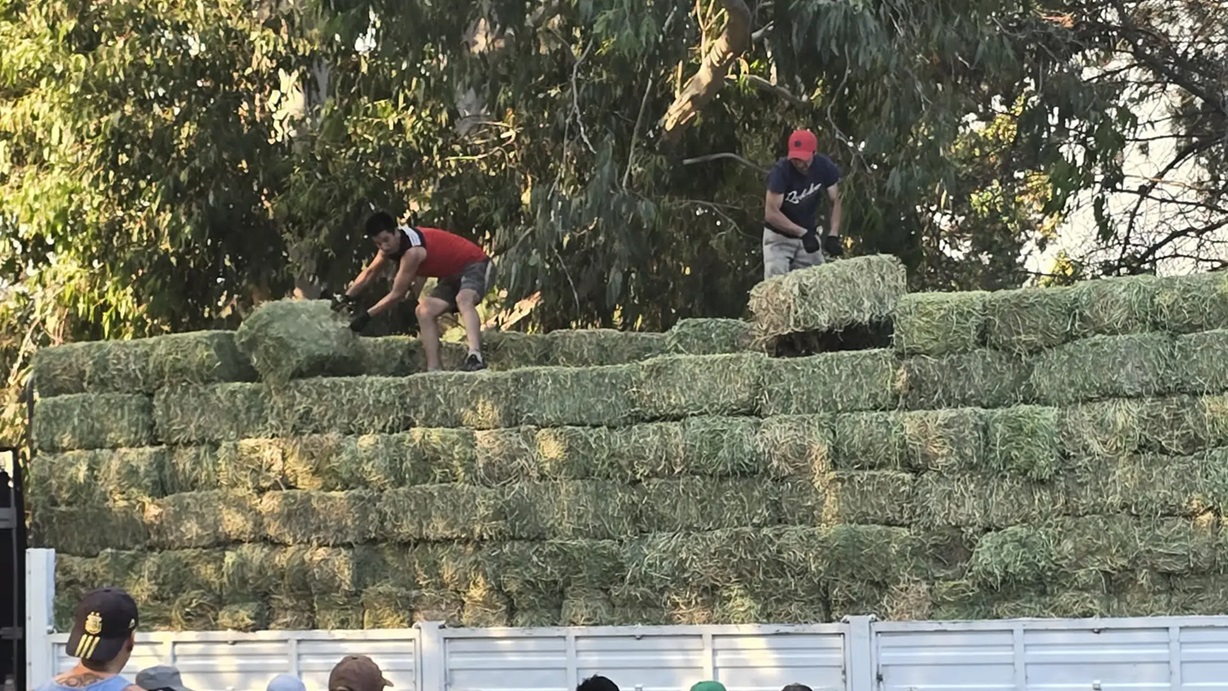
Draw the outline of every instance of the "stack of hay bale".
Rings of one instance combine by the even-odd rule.
[[[36,359],[35,457],[29,482],[35,539],[59,551],[57,611],[64,617],[81,590],[105,581],[127,586],[140,598],[152,626],[175,629],[400,627],[425,618],[467,626],[586,624],[819,622],[859,613],[902,618],[1218,613],[1225,604],[1215,577],[1228,566],[1220,517],[1228,500],[1228,371],[1215,363],[1228,352],[1228,279],[1224,274],[1091,281],[1072,287],[964,294],[906,293],[903,268],[892,258],[866,256],[765,281],[751,296],[755,321],[685,320],[668,333],[566,332],[491,340],[492,371],[421,374],[407,339],[355,339],[317,303],[271,303],[235,333],[184,334],[124,343],[86,343],[45,350]],[[885,347],[783,359],[761,353],[764,338],[890,320],[895,340]]]

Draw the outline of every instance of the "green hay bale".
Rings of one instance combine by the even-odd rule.
[[[1212,396],[1204,397],[1177,396],[1151,399],[1112,399],[1078,405],[1062,410],[1061,439],[1064,454],[1071,464],[1077,467],[1104,458],[1118,458],[1137,453],[1153,453],[1169,455],[1186,455],[1224,445],[1228,434],[1228,401],[1223,397]]]
[[[980,346],[985,322],[985,301],[989,293],[982,291],[969,292],[931,292],[906,294],[900,298],[893,320],[893,346],[901,354],[939,356],[948,354],[972,352]]]
[[[358,370],[365,376],[380,377],[405,377],[425,370],[425,362],[421,344],[418,339],[406,336],[360,337],[356,343],[356,357]]]
[[[642,505],[640,523],[642,532],[708,531],[744,527],[768,527],[782,522],[782,492],[779,484],[755,478],[724,479],[696,477],[668,480],[649,480],[642,487]]]
[[[274,436],[333,433],[350,434],[395,433],[411,427],[414,402],[409,398],[415,392],[405,384],[413,379],[382,377],[304,378],[270,390],[267,401],[269,424]]]
[[[1183,334],[1222,329],[1228,329],[1228,272],[1218,271],[1207,273],[1166,277],[1157,280],[1154,323],[1157,329],[1174,333]]]
[[[218,447],[211,445],[201,446],[173,446],[163,447],[162,483],[166,496],[187,492],[208,491],[222,488],[219,478]]]
[[[465,481],[490,486],[495,486],[517,481],[542,479],[541,466],[536,455],[537,429],[530,427],[514,427],[501,429],[477,431],[475,435],[475,464]]]
[[[413,611],[416,594],[413,590],[387,585],[377,585],[363,591],[361,598],[363,613],[362,628],[367,629],[404,629],[413,625]]]
[[[261,602],[252,602],[248,603],[230,603],[222,607],[217,616],[217,624],[221,629],[247,633],[262,630],[268,626],[269,618],[268,606]]]
[[[615,612],[609,594],[605,592],[591,589],[573,588],[566,591],[561,605],[560,624],[564,626],[597,626],[610,625],[615,619]]]
[[[755,414],[758,409],[758,395],[762,373],[769,360],[762,353],[739,353],[733,354],[706,356],[673,355],[647,359],[637,366],[632,394],[635,408],[640,418],[646,420],[674,420],[697,416],[734,416]]]
[[[661,354],[665,349],[664,334],[652,333],[625,332],[613,329],[584,329],[580,330],[555,330],[546,335],[548,358],[547,365],[566,367],[589,367],[628,364]]]
[[[850,326],[878,321],[892,316],[899,300],[907,292],[907,278],[904,266],[895,256],[874,255],[848,259],[788,273],[760,283],[751,290],[749,307],[762,335],[772,337],[793,333],[841,329]]]
[[[36,448],[41,451],[59,451],[148,446],[155,441],[153,411],[149,397],[138,394],[71,394],[38,400],[35,406],[31,430]]]
[[[473,429],[489,429],[512,426],[520,422],[522,392],[518,390],[520,373],[534,370],[522,370],[514,372],[447,372],[416,375],[403,380],[405,386],[398,395],[409,410],[410,427],[465,427]]]
[[[414,473],[409,470],[417,448],[412,437],[407,434],[344,436],[337,434],[322,434],[285,439],[283,467],[288,486],[305,490],[340,491],[366,489],[384,491],[417,481],[429,481],[426,473]]]
[[[715,318],[692,318],[679,320],[665,335],[665,352],[670,354],[693,355],[709,355],[735,353],[752,350],[755,342],[753,325],[740,319]]]
[[[160,390],[154,397],[153,412],[158,438],[165,443],[184,445],[237,440],[243,438],[268,436],[269,428],[266,412],[267,389],[263,385],[248,383],[234,383],[204,386],[188,385],[168,387]]]
[[[287,448],[293,441],[284,439],[259,438],[220,443],[210,461],[219,486],[224,489],[249,493],[260,493],[295,488],[291,486],[286,467]]]
[[[363,628],[364,612],[360,596],[352,593],[330,593],[315,596],[312,601],[315,616],[316,626],[324,630],[355,630]]]
[[[1228,353],[1228,330],[1217,330],[1178,336],[1175,341],[1175,370],[1172,391],[1193,394],[1219,394],[1228,391],[1228,367],[1223,367],[1223,361]]]
[[[1084,401],[1118,397],[1127,398],[1162,395],[1170,392],[1176,367],[1174,341],[1166,334],[1154,333],[1137,335],[1092,337],[1071,343],[1040,354],[1035,360],[1029,382],[1038,402],[1045,405],[1070,405]]]
[[[335,375],[351,375],[360,373],[361,361],[357,335],[349,329],[345,319],[331,309],[327,301],[280,300],[263,303],[244,321],[235,333],[235,344],[250,360],[263,380],[271,383],[282,384],[296,378]]]
[[[844,470],[901,470],[907,467],[907,443],[903,416],[897,413],[871,412],[838,415],[834,422],[834,467]]]
[[[1228,508],[1228,459],[1228,453],[1221,449],[1185,457],[1168,457],[1150,454],[1111,459],[1101,459],[1091,463],[1066,478],[1068,513],[1075,516],[1112,515],[1127,515],[1147,518],[1162,517],[1199,517]]]
[[[233,542],[240,543],[258,541],[263,533],[260,513],[255,496],[229,491],[213,491],[178,494],[154,501],[146,507],[144,517],[149,533],[149,544],[153,549],[200,548],[222,547]]]
[[[909,473],[890,471],[838,471],[818,480],[818,488],[823,495],[822,523],[863,524],[897,526],[908,526],[915,520],[914,491],[917,477]]]
[[[142,625],[157,630],[211,630],[217,628],[217,618],[221,609],[224,578],[223,571],[224,554],[220,550],[198,549],[179,549],[178,550],[146,553],[139,567],[130,572],[129,580],[121,584],[140,605]]]
[[[494,539],[505,537],[509,531],[505,507],[500,494],[492,488],[460,484],[434,484],[395,489],[384,493],[378,499],[377,520],[379,528],[377,536],[383,540],[407,543],[425,540],[438,541]]]
[[[1010,473],[1035,480],[1048,480],[1055,474],[1059,459],[1059,436],[1061,413],[1057,408],[1035,406],[1019,406],[1010,408],[985,411],[988,465],[996,471]]]
[[[55,598],[53,604],[53,618],[56,629],[60,631],[72,630],[74,610],[79,600],[88,593],[104,584],[114,583],[103,576],[97,559],[56,553],[54,563]]]
[[[517,483],[500,490],[502,508],[506,513],[506,523],[512,539],[615,539],[637,534],[642,523],[640,497],[633,489],[621,484],[597,480],[530,483]]]
[[[280,630],[293,631],[312,630],[317,628],[317,623],[313,601],[275,597],[269,602],[270,619],[268,628],[275,631]]]
[[[166,494],[162,479],[162,469],[169,451],[159,446],[126,449],[75,451],[40,455],[36,462],[40,469],[38,476],[45,482],[27,482],[27,499],[32,505],[41,504],[61,506],[75,506],[89,504],[104,504],[111,501],[146,501]]]
[[[762,416],[852,412],[895,409],[899,403],[893,388],[896,372],[892,350],[878,350],[841,352],[789,359],[767,359],[762,366],[762,398],[760,409]],[[697,395],[703,393],[707,387],[693,387]]]
[[[578,425],[597,426],[601,425],[620,426],[637,421],[638,416],[631,393],[637,382],[638,368],[634,365],[613,365],[591,368],[557,367],[528,368],[509,373],[515,401],[509,408],[514,411],[507,419],[508,424],[491,426],[507,426],[518,423],[543,427]]]
[[[974,352],[937,357],[917,356],[905,358],[897,373],[896,386],[906,408],[914,410],[929,410],[967,407],[998,408],[1027,402],[1031,395],[1028,385],[1031,369],[1030,361],[993,349],[981,349]]]
[[[969,565],[969,574],[973,582],[996,589],[1017,586],[1039,586],[1055,578],[1059,571],[1056,540],[1052,532],[1031,526],[1023,525],[1009,527],[986,535],[980,539]]]
[[[259,510],[266,538],[274,543],[289,545],[335,546],[359,544],[373,540],[379,531],[377,507],[380,495],[364,490],[341,492],[288,491],[266,493],[260,500]]]
[[[696,416],[681,421],[681,455],[664,459],[664,463],[653,466],[646,477],[673,477],[687,475],[718,477],[734,477],[758,475],[768,470],[761,442],[760,432],[762,423],[758,418],[736,417]]]
[[[374,576],[387,570],[380,555],[376,550],[364,547],[342,548],[298,546],[282,547],[250,543],[228,548],[222,557],[222,590],[229,602],[242,602],[252,600],[268,601],[273,610],[283,609],[290,603],[303,600],[313,595],[341,592],[354,593],[366,587]]]
[[[1117,457],[1138,452],[1142,446],[1142,401],[1125,399],[1111,399],[1102,401],[1084,403],[1062,409],[1060,424],[1060,441],[1065,455],[1076,465],[1082,465],[1095,459]]]
[[[759,451],[766,466],[767,475],[775,479],[800,479],[811,482],[833,468],[835,453],[835,438],[828,419],[820,416],[775,416],[763,420],[758,437]]]
[[[77,556],[93,556],[106,549],[128,550],[145,548],[148,543],[149,536],[144,523],[142,507],[138,504],[117,502],[106,505],[85,505],[67,508],[61,507],[37,506],[33,508],[30,525],[30,539],[33,546],[54,548],[59,553]]]
[[[914,526],[919,528],[950,527],[985,529],[998,529],[1062,514],[1065,507],[1065,495],[1057,488],[1007,476],[970,474],[946,475],[938,473],[925,473],[917,480],[914,502],[916,518]]]
[[[423,590],[415,593],[415,599],[413,617],[415,623],[429,621],[444,622],[445,626],[454,627],[463,626],[465,602],[459,593],[443,590]]]
[[[483,355],[488,365],[492,370],[501,371],[530,367],[545,366],[552,363],[551,350],[551,341],[545,336],[538,334],[528,334],[511,331],[488,331],[483,334]]]
[[[1122,335],[1144,333],[1151,330],[1157,292],[1160,283],[1153,275],[1105,278],[1077,283],[1071,290],[1075,307],[1074,336],[1078,338],[1100,335]]]
[[[903,413],[855,413],[838,416],[835,423],[836,467],[843,470],[953,470],[974,468],[978,463],[983,449],[983,433],[980,411],[973,409],[953,409],[941,411],[915,411]]]
[[[467,588],[462,595],[463,606],[461,613],[461,624],[467,627],[484,628],[509,626],[511,622],[511,607],[509,598],[485,579],[479,579]]]
[[[569,480],[598,479],[629,483],[652,477],[670,476],[685,472],[683,427],[681,423],[647,423],[622,428],[600,427],[563,427],[538,429],[535,434],[535,456],[540,466],[540,474],[543,479]]]
[[[1070,340],[1074,323],[1075,305],[1071,289],[1067,287],[1032,287],[991,293],[985,299],[985,318],[986,340],[989,347],[1015,354],[1023,354],[1057,346]]]

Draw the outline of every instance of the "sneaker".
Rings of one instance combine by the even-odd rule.
[[[472,372],[486,369],[486,364],[480,356],[476,354],[470,353],[464,362],[461,367],[461,371]]]

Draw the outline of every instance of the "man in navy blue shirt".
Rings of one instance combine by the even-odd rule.
[[[763,243],[765,280],[790,271],[824,263],[823,253],[839,257],[844,251],[839,231],[842,211],[838,185],[841,178],[840,170],[830,158],[817,152],[817,137],[809,130],[798,130],[790,134],[787,157],[779,159],[769,173],[765,203]],[[824,236],[817,221],[817,211],[824,192],[832,203],[829,228]]]

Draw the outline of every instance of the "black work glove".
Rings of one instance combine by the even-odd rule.
[[[353,318],[350,324],[350,329],[355,332],[361,332],[370,322],[372,318],[369,312],[364,310]]]
[[[820,250],[820,242],[817,235],[817,230],[811,229],[806,232],[801,238],[803,246],[806,252],[812,254]]]
[[[838,257],[843,255],[844,251],[844,247],[842,239],[839,235],[826,235],[823,240],[823,249],[825,254],[832,257]]]

